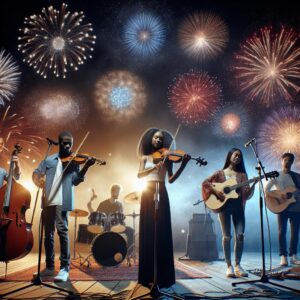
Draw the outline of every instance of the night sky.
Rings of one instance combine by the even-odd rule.
[[[62,1],[23,1],[19,2],[2,0],[0,4],[0,12],[1,48],[10,53],[18,64],[21,72],[21,77],[18,91],[9,103],[13,111],[24,116],[33,128],[31,132],[42,137],[39,147],[41,154],[36,156],[37,161],[41,160],[47,144],[44,138],[48,136],[54,139],[61,130],[70,130],[74,135],[75,149],[88,130],[90,135],[80,151],[107,160],[107,166],[94,166],[87,175],[86,181],[77,190],[76,207],[83,209],[90,196],[88,188],[93,187],[101,200],[107,198],[110,184],[117,182],[124,186],[122,197],[134,190],[138,165],[136,146],[143,131],[150,127],[165,128],[174,134],[180,122],[168,106],[168,89],[179,75],[191,70],[204,71],[217,78],[217,82],[222,88],[222,103],[234,103],[245,107],[247,111],[247,122],[243,131],[239,136],[232,137],[215,133],[216,125],[212,119],[192,127],[183,124],[176,139],[178,149],[182,149],[194,156],[206,157],[208,165],[200,168],[191,161],[177,182],[168,187],[171,201],[175,244],[181,247],[185,244],[185,237],[179,230],[188,228],[188,221],[194,213],[203,212],[204,208],[191,205],[201,198],[200,183],[214,171],[223,167],[226,154],[231,147],[243,148],[249,177],[254,176],[256,163],[251,149],[242,147],[246,141],[257,136],[261,125],[272,111],[291,105],[283,99],[277,99],[276,104],[269,107],[261,106],[260,101],[252,102],[246,101],[244,95],[240,93],[231,69],[234,59],[234,55],[247,38],[264,26],[270,26],[279,31],[282,25],[292,27],[299,34],[300,25],[299,6],[295,1],[281,1],[277,3],[266,1],[120,1],[86,0],[66,1],[71,12],[83,11],[85,15],[84,23],[92,23],[93,33],[97,36],[92,59],[88,59],[77,71],[69,70],[66,79],[49,76],[45,80],[23,61],[23,55],[17,50],[19,31],[23,26],[24,18],[34,14],[39,14],[42,8],[51,5],[60,10]],[[108,72],[117,70],[129,71],[139,77],[145,87],[146,103],[141,112],[126,119],[118,116],[109,119],[104,111],[99,110],[95,102],[94,90],[97,79]],[[178,44],[178,28],[185,17],[192,13],[206,11],[216,14],[226,23],[229,33],[229,39],[224,50],[214,59],[200,61],[187,56]],[[158,16],[165,26],[165,41],[157,53],[144,57],[132,54],[124,45],[122,38],[124,26],[133,15],[144,12]],[[77,116],[68,122],[57,122],[52,119],[42,119],[35,111],[45,94],[51,91],[65,91],[78,101]],[[246,247],[251,248],[251,228],[259,225],[258,208],[258,196],[257,191],[248,205],[246,224]],[[36,164],[26,164],[25,179],[29,179]],[[276,223],[273,215],[271,215],[272,232],[276,249]],[[299,92],[293,94],[292,106],[299,107]],[[138,211],[139,205],[127,205],[124,212]],[[278,168],[276,164],[266,165],[267,170]],[[216,221],[217,234],[220,238],[219,225]]]

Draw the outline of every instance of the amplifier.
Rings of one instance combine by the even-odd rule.
[[[218,252],[217,248],[216,237],[214,229],[214,222],[210,215],[211,214],[193,214],[192,218],[189,222],[189,232],[187,236],[186,256],[194,260],[211,260],[218,259]]]

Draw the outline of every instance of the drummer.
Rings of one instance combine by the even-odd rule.
[[[119,198],[120,193],[122,190],[122,186],[118,184],[113,184],[110,189],[111,197],[103,201],[98,205],[97,212],[105,213],[107,215],[105,216],[110,216],[114,214],[118,214],[125,218],[124,214],[123,213],[123,204],[118,200]],[[127,237],[128,249],[128,255],[129,257],[132,253],[133,249],[132,248],[134,236],[134,231],[131,227],[127,226],[125,226],[125,230],[124,232]],[[95,197],[92,197],[90,201],[87,204],[88,209],[90,213],[94,212],[93,208],[92,207],[92,202]]]

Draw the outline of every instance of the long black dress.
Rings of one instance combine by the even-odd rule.
[[[165,288],[175,284],[175,275],[173,251],[171,220],[169,201],[168,194],[164,182],[160,182],[159,185],[160,200],[159,202],[157,232],[157,281],[159,288]],[[154,220],[155,206],[154,197],[156,182],[154,181],[149,181],[147,187],[142,194],[141,200],[140,219],[140,227],[139,232],[140,236],[139,243],[139,271],[138,282],[144,286],[149,286],[150,283],[153,283],[154,275]]]

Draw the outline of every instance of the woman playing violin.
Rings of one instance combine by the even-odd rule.
[[[162,159],[156,159],[154,154],[163,148],[169,149],[174,144],[172,135],[169,132],[155,128],[150,128],[144,132],[139,142],[137,151],[140,161],[140,165],[138,175],[139,178],[146,177],[148,183],[142,194],[140,214],[139,269],[138,283],[147,286],[154,282],[154,226],[155,206],[154,197],[158,181],[159,183],[159,203],[157,221],[157,279],[157,283],[159,287],[169,287],[175,283],[175,276],[173,250],[171,218],[168,193],[165,184],[165,178],[167,174],[169,183],[173,183],[181,174],[190,159],[189,155],[185,154],[182,156],[180,168],[173,174],[173,162],[164,155]]]

